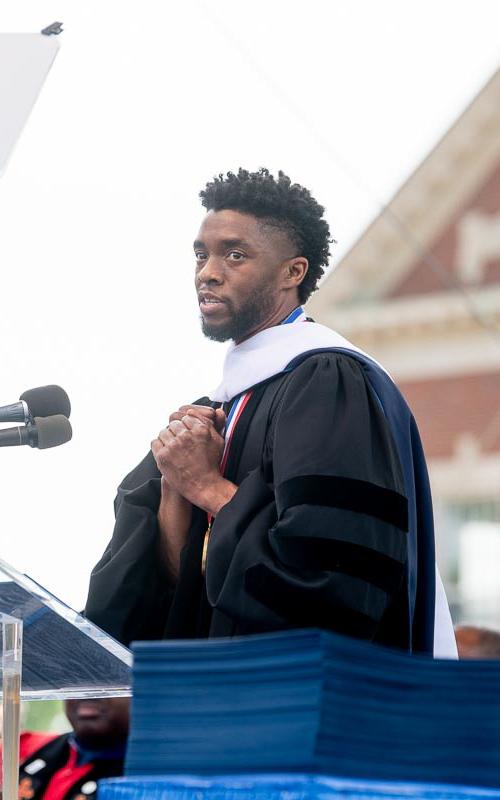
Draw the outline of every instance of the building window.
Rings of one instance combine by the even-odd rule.
[[[492,498],[449,503],[436,510],[436,535],[438,560],[450,603],[454,623],[468,623],[500,628],[500,500]]]

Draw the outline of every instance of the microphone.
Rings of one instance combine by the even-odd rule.
[[[25,424],[32,423],[35,417],[46,417],[56,415],[70,416],[71,406],[68,395],[59,385],[48,385],[24,391],[18,402],[0,408],[0,422],[21,422]]]
[[[62,413],[50,416],[34,418],[33,422],[28,422],[25,426],[21,426],[0,430],[0,447],[28,445],[33,448],[46,449],[64,444],[72,438],[72,429],[69,421]]]

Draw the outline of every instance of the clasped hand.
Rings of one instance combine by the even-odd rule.
[[[150,445],[159,470],[167,484],[191,503],[215,515],[237,489],[220,475],[219,467],[224,447],[223,433],[226,418],[222,409],[191,405],[182,407],[177,411],[170,415],[168,425]]]

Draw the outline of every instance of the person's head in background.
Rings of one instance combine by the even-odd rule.
[[[129,727],[129,715],[130,697],[119,697],[115,698],[65,700],[65,711],[74,731],[77,741],[85,748],[91,750],[111,750],[122,744],[127,738]]]
[[[500,659],[500,632],[485,628],[467,625],[463,625],[455,627],[455,633],[459,657],[461,659]]]

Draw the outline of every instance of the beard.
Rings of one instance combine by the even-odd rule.
[[[236,310],[230,301],[226,301],[226,307],[231,317],[221,325],[201,318],[203,335],[214,341],[223,342],[229,340],[241,341],[246,338],[270,316],[275,306],[275,298],[273,292],[266,286],[260,286],[253,290],[239,310]]]

